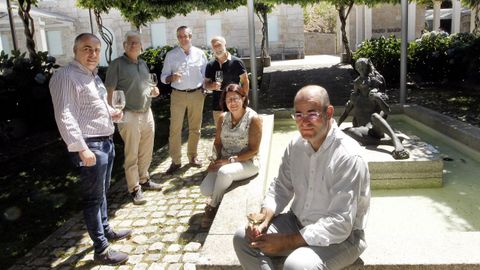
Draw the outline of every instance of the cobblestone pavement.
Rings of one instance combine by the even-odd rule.
[[[109,223],[115,229],[134,229],[131,239],[111,243],[111,247],[129,253],[129,259],[126,264],[119,266],[103,266],[94,264],[92,243],[86,231],[81,213],[72,218],[58,230],[33,249],[9,269],[15,270],[20,269],[30,270],[57,269],[65,270],[72,269],[117,269],[126,270],[130,269],[165,270],[195,269],[195,263],[199,256],[200,249],[209,231],[200,227],[200,221],[207,198],[200,194],[199,185],[206,173],[207,155],[212,148],[214,128],[210,126],[202,129],[202,137],[199,144],[199,158],[203,160],[203,166],[199,168],[183,165],[179,172],[171,176],[164,175],[171,162],[166,147],[155,152],[151,168],[151,176],[153,180],[164,185],[163,191],[144,191],[145,196],[148,200],[147,204],[139,206],[133,205],[127,192],[125,180],[121,179],[112,186],[109,193]],[[189,164],[186,155],[186,144],[182,144],[182,164]]]

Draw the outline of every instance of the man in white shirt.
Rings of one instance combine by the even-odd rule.
[[[295,112],[293,116],[300,132],[288,145],[283,157],[278,176],[271,184],[264,201],[261,213],[265,219],[260,225],[250,225],[236,232],[234,239],[234,247],[243,269],[274,269],[270,256],[287,256],[283,269],[341,269],[353,263],[366,248],[364,233],[370,198],[370,178],[367,164],[360,155],[360,147],[358,143],[339,129],[333,117],[334,108],[330,104],[328,95],[325,89],[319,86],[306,86],[297,93],[294,102]],[[281,213],[292,199],[290,211]]]
[[[171,174],[181,168],[181,133],[185,112],[187,111],[189,130],[187,154],[190,165],[199,167],[201,164],[197,157],[197,148],[200,137],[203,107],[205,97],[202,90],[203,83],[207,61],[205,54],[202,50],[193,46],[191,42],[192,36],[192,30],[186,26],[182,26],[177,29],[177,38],[180,45],[168,52],[165,59],[161,77],[161,81],[166,84],[171,84],[173,90],[171,95],[170,118],[169,153],[172,159],[172,163],[166,173]]]

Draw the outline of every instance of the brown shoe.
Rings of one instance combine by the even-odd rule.
[[[165,173],[168,174],[172,174],[179,170],[181,168],[181,164],[175,164],[173,161],[170,166]]]
[[[201,161],[196,157],[192,157],[190,160],[189,164],[192,166],[197,167],[201,167],[202,165]]]
[[[215,217],[218,207],[214,207],[207,204],[205,208],[205,211],[203,217],[202,215],[201,226],[202,228],[206,228],[210,227]]]

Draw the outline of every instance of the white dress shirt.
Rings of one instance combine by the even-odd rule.
[[[107,91],[101,80],[96,73],[89,70],[83,66],[77,61],[73,60],[70,64],[57,71],[52,77],[49,84],[56,122],[60,133],[70,152],[77,152],[88,149],[88,147],[85,142],[85,138],[107,136],[114,134],[114,126],[110,114],[114,109],[107,104]]]
[[[360,155],[360,147],[358,143],[338,128],[336,122],[332,119],[332,126],[325,140],[318,151],[314,151],[310,144],[299,135],[292,140],[285,151],[277,178],[272,182],[265,198],[263,206],[272,210],[276,215],[282,212],[293,197],[291,209],[303,227],[300,232],[305,241],[312,246],[326,246],[342,242],[348,238],[352,230],[364,229],[369,209],[370,195],[370,177],[367,164]]]
[[[176,72],[182,72],[181,80],[170,83],[172,87],[179,90],[184,90],[195,89],[202,86],[204,80],[207,61],[205,54],[201,49],[191,46],[188,55],[184,51],[181,47],[177,47],[168,52],[165,58],[161,76],[161,81],[166,85],[166,78]]]

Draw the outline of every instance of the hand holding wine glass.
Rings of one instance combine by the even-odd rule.
[[[178,68],[176,72],[173,74],[179,79],[175,80],[180,83],[181,82],[181,78],[187,73],[187,67],[186,63],[182,63]]]
[[[262,233],[259,228],[259,224],[260,226],[265,220],[265,214],[261,213],[259,210],[259,200],[253,197],[247,197],[246,202],[246,213],[245,211],[248,221],[248,229],[251,233],[251,235],[250,236],[254,238],[258,236]]]
[[[217,70],[215,73],[215,82],[219,83],[218,84],[218,88],[215,90],[221,90],[221,86],[223,81],[223,71],[221,70]]]
[[[157,88],[156,90],[158,83],[158,79],[156,74],[154,73],[150,73],[149,76],[148,82],[151,88],[150,88],[151,90],[148,94],[149,97],[155,97],[159,95]]]
[[[123,90],[114,90],[112,96],[112,105],[115,110],[119,113],[123,110],[126,104],[126,102],[125,95]],[[116,123],[123,123],[123,121],[121,117],[119,120],[113,121]]]

